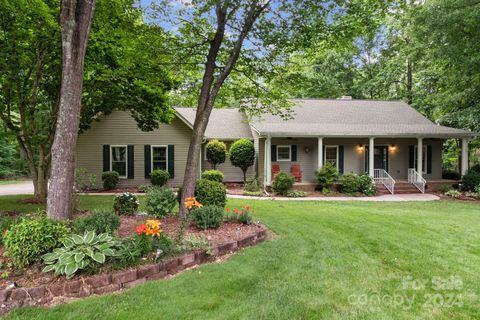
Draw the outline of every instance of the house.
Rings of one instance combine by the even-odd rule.
[[[345,98],[333,100],[305,99],[291,100],[294,105],[292,119],[285,120],[275,115],[265,115],[260,118],[254,118],[248,123],[246,117],[236,109],[213,109],[205,135],[205,140],[218,139],[226,142],[227,146],[236,139],[247,138],[253,141],[257,152],[256,163],[249,169],[248,176],[256,176],[268,186],[272,180],[272,169],[290,172],[293,166],[302,171],[299,183],[315,184],[315,172],[327,162],[335,165],[340,173],[368,173],[393,192],[393,185],[398,181],[408,181],[423,191],[427,182],[442,179],[442,142],[448,138],[462,139],[462,150],[461,173],[465,175],[468,164],[468,140],[478,135],[469,131],[441,126],[430,121],[404,102],[391,101],[354,100]],[[128,112],[117,111],[92,124],[91,128],[79,136],[77,151],[77,166],[99,176],[103,171],[117,170],[121,177],[120,186],[129,187],[148,183],[151,170],[157,168],[168,170],[171,176],[169,184],[173,186],[181,186],[195,113],[193,108],[176,108],[176,118],[169,124],[161,124],[159,128],[151,132],[141,132]],[[216,168],[225,174],[225,182],[239,182],[243,177],[240,169],[232,166],[228,160]],[[210,168],[203,147],[199,165],[202,171]]]

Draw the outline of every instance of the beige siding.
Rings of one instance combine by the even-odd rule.
[[[144,178],[144,145],[175,145],[175,174],[174,178],[169,181],[169,185],[174,186],[179,186],[183,181],[184,173],[191,133],[191,129],[180,120],[176,118],[169,124],[161,124],[159,128],[151,132],[142,132],[137,126],[136,121],[132,118],[128,112],[117,111],[105,117],[99,122],[93,122],[91,128],[79,136],[77,147],[77,168],[84,168],[90,173],[97,174],[97,182],[100,187],[101,183],[101,176],[103,169],[103,145],[134,145],[134,179],[121,179],[119,186],[121,187],[134,186],[149,183],[149,180]]]
[[[318,141],[314,138],[298,138],[290,139],[272,138],[272,145],[297,145],[297,162],[302,168],[304,182],[316,182],[314,173],[317,168],[318,158]],[[407,173],[409,165],[409,146],[418,144],[416,139],[395,139],[377,138],[374,145],[395,145],[395,150],[389,150],[389,173],[396,179],[407,179]],[[333,145],[343,145],[344,149],[344,173],[361,173],[365,172],[365,151],[360,150],[359,145],[368,145],[368,139],[354,138],[345,139],[343,138],[324,138],[323,143],[324,146]],[[442,175],[442,149],[443,141],[436,139],[424,139],[423,145],[432,145],[432,170],[431,174],[424,174],[425,179],[440,179]],[[265,139],[262,137],[259,141],[259,161],[258,170],[259,176],[263,182],[264,147]],[[292,162],[272,162],[280,165],[281,170],[289,173]],[[305,152],[307,147],[309,150],[308,154]]]
[[[243,173],[241,169],[232,165],[228,157],[228,155],[226,160],[223,164],[217,165],[217,170],[221,171],[224,175],[224,182],[243,182]],[[205,143],[202,148],[202,171],[213,169],[211,165],[206,159],[205,154]],[[247,171],[247,180],[254,178],[254,166],[251,166]],[[234,141],[223,141],[227,145],[227,152]]]

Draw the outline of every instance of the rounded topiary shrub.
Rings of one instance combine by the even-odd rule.
[[[349,194],[353,194],[360,191],[360,183],[358,175],[354,174],[346,174],[341,177],[340,182],[340,188],[343,193]]]
[[[163,187],[159,188],[157,187],[153,187],[148,190],[145,200],[145,209],[148,214],[156,217],[161,218],[172,212],[177,202],[177,197],[174,192],[171,188]]]
[[[117,214],[124,215],[131,215],[135,213],[138,209],[139,205],[139,201],[137,197],[133,194],[129,192],[126,192],[119,195],[115,196],[114,201],[114,207],[113,205],[114,210]]]
[[[271,185],[272,190],[276,193],[282,195],[287,195],[288,192],[292,187],[295,181],[293,177],[286,173],[282,172],[279,172],[275,177]]]
[[[47,218],[39,218],[37,219],[25,219],[16,224],[12,225],[5,235],[3,240],[5,247],[7,256],[12,258],[13,262],[16,267],[23,267],[28,265],[39,259],[43,255],[62,245],[62,243],[71,231],[64,225],[53,221]]]
[[[119,181],[119,176],[118,172],[114,171],[107,171],[102,173],[102,177],[103,187],[105,190],[110,190],[115,189]]]
[[[463,176],[462,181],[462,190],[473,191],[474,191],[476,187],[480,185],[480,173],[470,170],[467,174]]]
[[[208,161],[212,164],[213,169],[217,169],[216,168],[217,165],[225,162],[226,157],[227,153],[227,149],[225,143],[222,142],[217,140],[212,140],[207,143],[206,148],[206,157]]]
[[[225,186],[221,183],[216,181],[212,181],[205,179],[199,179],[196,184],[195,194],[197,201],[205,206],[212,205],[218,206],[224,208],[226,204],[226,190]]]
[[[223,183],[224,178],[224,174],[221,172],[217,170],[207,170],[202,173],[202,179],[206,179],[212,181],[216,181],[218,182]]]
[[[243,173],[243,182],[246,183],[246,173],[249,167],[254,164],[255,154],[255,150],[253,142],[245,138],[237,140],[231,145],[229,152],[230,160],[233,166],[239,167]]]
[[[109,211],[95,211],[89,215],[80,219],[76,220],[74,229],[77,234],[83,234],[87,231],[93,231],[97,234],[107,233],[111,234],[119,229],[121,222],[120,218],[115,212]]]
[[[152,185],[161,187],[165,185],[170,177],[170,175],[166,170],[156,169],[150,173],[150,180],[152,184]]]
[[[205,230],[209,228],[218,228],[222,224],[223,220],[224,213],[224,209],[221,207],[210,205],[206,206],[192,210],[192,216],[194,221],[195,221],[198,228]]]

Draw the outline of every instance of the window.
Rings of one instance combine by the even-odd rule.
[[[338,171],[338,146],[325,146],[325,163],[329,163],[336,167]]]
[[[426,174],[428,170],[427,169],[427,146],[423,146],[422,161],[422,173],[425,174]],[[414,157],[414,167],[417,168],[417,154],[418,146],[415,146]]]
[[[277,161],[291,161],[291,146],[289,145],[281,145],[277,146]]]
[[[151,148],[152,166],[151,164],[152,171],[156,169],[167,170],[168,166],[167,167],[168,155],[167,146],[152,146]]]
[[[127,146],[111,146],[110,151],[111,149],[111,157],[110,170],[118,172],[120,178],[127,178]]]

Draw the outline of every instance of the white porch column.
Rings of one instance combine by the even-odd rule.
[[[272,173],[271,166],[272,168],[271,157],[271,138],[272,137],[268,136],[265,143],[265,156],[266,170],[265,174],[266,178],[266,182],[265,185],[270,185],[271,183],[272,177]]]
[[[374,137],[370,137],[369,140],[369,174],[373,179],[374,175]]]
[[[423,138],[418,138],[417,147],[417,171],[420,177],[424,176],[423,175]]]
[[[319,171],[322,168],[323,164],[323,137],[318,137],[318,164],[317,166]]]
[[[468,147],[469,140],[465,138],[463,140],[462,138],[461,149],[461,175],[463,176],[467,173],[469,160],[468,158],[469,152],[468,153],[469,145]]]

